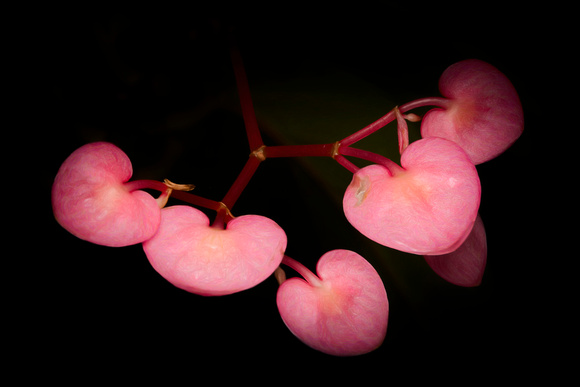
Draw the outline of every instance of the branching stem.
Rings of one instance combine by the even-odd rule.
[[[266,158],[291,157],[306,157],[310,156],[315,157],[333,157],[336,145],[333,142],[328,144],[297,145],[277,146],[269,146],[264,149],[264,151]]]
[[[142,180],[129,182],[124,185],[131,191],[138,189],[152,189],[162,192],[158,202],[163,203],[169,196],[197,206],[218,211],[214,225],[218,228],[234,216],[229,212],[253,176],[261,162],[269,158],[294,157],[331,157],[353,174],[360,168],[343,156],[351,156],[385,166],[393,174],[403,170],[400,166],[384,156],[369,151],[349,147],[354,143],[366,137],[398,118],[401,122],[401,114],[409,110],[424,106],[438,106],[446,109],[450,103],[449,99],[435,97],[415,100],[394,109],[376,121],[342,140],[333,143],[304,145],[272,146],[265,146],[263,142],[255,114],[245,71],[240,53],[237,48],[232,47],[230,52],[244,123],[249,144],[252,152],[242,170],[220,203],[184,191],[193,189],[193,185],[181,185],[168,182],[164,183],[152,180]],[[284,263],[298,270],[310,283],[318,281],[317,277],[301,265],[289,257],[285,257]],[[399,125],[399,131],[404,128]],[[403,148],[408,144],[402,143]]]
[[[343,146],[349,146],[359,141],[380,129],[396,119],[395,109],[393,109],[385,115],[374,122],[340,141]],[[424,98],[412,101],[398,107],[401,114],[416,108],[426,106],[436,106],[444,108],[448,108],[451,102],[449,99],[438,97],[431,97],[427,98]]]
[[[354,148],[341,146],[340,153],[347,156],[350,156],[369,161],[373,163],[385,166],[391,173],[393,175],[404,170],[404,169],[397,164],[391,160],[381,155],[365,150]]]
[[[237,200],[249,182],[256,171],[261,161],[253,152],[248,159],[242,170],[226,194],[222,201],[225,206],[231,210]]]

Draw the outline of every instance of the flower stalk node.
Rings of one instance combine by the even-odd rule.
[[[263,145],[258,148],[259,149],[253,150],[249,156],[251,157],[255,157],[257,159],[261,162],[266,160],[266,156],[264,151],[266,147],[267,146]]]
[[[336,141],[333,145],[331,152],[331,157],[336,160],[336,157],[341,155],[339,151],[341,145],[340,141]]]

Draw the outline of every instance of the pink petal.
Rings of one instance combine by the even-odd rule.
[[[475,167],[463,150],[451,141],[439,138],[417,140],[407,147],[401,158],[403,170],[392,175],[386,168],[380,165],[371,165],[363,168],[355,173],[343,199],[343,207],[347,219],[356,229],[373,241],[392,248],[419,255],[428,254],[444,254],[455,250],[467,238],[477,215],[481,193],[480,183]]]
[[[339,356],[352,356],[370,352],[382,344],[386,334],[389,307],[387,295],[379,275],[365,259],[352,251],[342,250],[333,250],[323,255],[318,262],[317,271],[321,281],[316,281],[316,285],[299,278],[292,278],[282,283],[278,290],[277,303],[282,319],[293,334],[310,347],[328,354]]]
[[[229,294],[250,288],[260,283],[272,274],[280,264],[286,247],[286,236],[283,230],[273,221],[265,217],[254,215],[240,216],[228,222],[226,230],[210,227],[208,217],[201,211],[189,206],[172,206],[162,210],[161,223],[154,237],[143,243],[144,251],[155,270],[174,285],[187,291],[201,295],[212,296]]]
[[[444,255],[438,255],[424,256],[425,260],[434,271],[445,280],[456,285],[468,287],[478,286],[481,282],[486,264],[487,252],[487,248],[485,228],[480,216],[478,215],[476,221],[472,230],[465,242],[455,251]]]
[[[61,225],[75,236],[93,243],[114,247],[125,246],[143,242],[154,235],[160,222],[160,209],[155,199],[146,192],[137,190],[130,192],[124,185],[132,176],[132,167],[129,159],[125,153],[113,144],[102,142],[98,142],[85,145],[74,151],[60,167],[52,187],[52,204],[55,217]]]
[[[523,131],[523,112],[517,92],[507,77],[494,67],[483,61],[471,59],[456,63],[445,70],[439,81],[439,87],[443,96],[451,99],[449,108],[445,109],[436,108],[428,112],[423,119],[421,126],[422,138],[441,137],[455,142],[467,152],[474,164],[479,164],[494,158],[503,152],[513,144]]]

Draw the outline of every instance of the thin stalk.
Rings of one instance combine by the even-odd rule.
[[[395,109],[393,109],[385,115],[369,125],[343,139],[340,142],[342,146],[349,146],[359,141],[380,129],[396,119]],[[452,100],[440,97],[429,97],[412,101],[398,107],[399,111],[403,113],[416,108],[426,106],[436,106],[444,108],[448,108]]]
[[[360,169],[360,168],[351,162],[342,155],[338,155],[333,158],[338,162],[338,163],[354,174],[355,173]]]
[[[319,277],[313,273],[305,266],[299,262],[291,258],[286,255],[285,254],[282,260],[282,264],[288,266],[297,272],[311,285],[317,287],[321,287],[323,284]]]
[[[242,170],[226,194],[222,201],[222,202],[227,208],[231,210],[231,209],[251,179],[258,167],[261,161],[256,157],[250,156],[247,161]]]
[[[338,143],[329,143],[327,144],[299,145],[283,146],[270,146],[264,148],[264,154],[265,158],[290,157],[331,157],[337,161],[341,165],[354,174],[359,168],[340,154],[339,150],[340,144]]]
[[[268,146],[264,148],[264,154],[266,158],[293,157],[307,157],[311,156],[316,157],[333,157],[336,146],[335,142],[328,144],[297,145],[279,146]]]
[[[372,162],[373,163],[381,165],[385,167],[390,171],[391,175],[394,175],[400,172],[404,171],[404,169],[396,163],[389,159],[384,156],[365,150],[354,148],[341,146],[340,151],[341,154],[354,157]]]
[[[427,97],[423,98],[409,102],[400,106],[399,107],[400,112],[403,113],[416,108],[427,106],[435,106],[440,107],[445,109],[449,108],[449,107],[452,102],[452,100],[442,97]]]
[[[220,202],[221,206],[217,211],[216,217],[212,223],[211,227],[213,227],[222,230],[225,228],[225,224],[234,218],[229,209],[225,204],[221,203]]]
[[[259,148],[263,145],[263,141],[260,132],[254,110],[247,78],[243,63],[239,50],[236,48],[232,48],[230,52],[240,101],[243,119],[245,124],[246,132],[251,151]]]
[[[340,141],[341,145],[346,147],[351,145],[359,141],[380,129],[395,119],[395,115],[393,111],[391,111],[376,121],[356,132],[348,136]]]
[[[408,127],[407,123],[403,115],[397,107],[394,109],[397,121],[397,128],[398,138],[399,152],[401,155],[409,144],[409,140]]]

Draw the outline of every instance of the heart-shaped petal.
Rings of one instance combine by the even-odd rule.
[[[468,237],[458,249],[450,253],[442,255],[438,255],[424,256],[425,260],[434,271],[434,272],[447,281],[456,285],[468,287],[478,286],[481,282],[486,264],[487,254],[487,246],[485,228],[480,216],[478,215],[473,228]]]
[[[494,158],[503,152],[514,143],[523,131],[523,112],[517,92],[507,77],[493,66],[480,60],[471,59],[456,63],[445,70],[439,81],[439,87],[442,95],[450,99],[448,108],[443,109],[437,108],[429,111],[422,120],[421,129],[422,137],[442,137],[455,142],[467,152],[474,164],[479,164]]]
[[[381,165],[372,165],[362,168],[355,173],[343,199],[343,206],[346,217],[351,224],[364,235],[378,243],[402,251],[420,255],[445,254],[458,248],[468,235],[473,226],[479,207],[481,191],[477,170],[465,152],[453,142],[439,138],[429,138],[416,141],[407,147],[401,158],[402,169],[393,173]]]
[[[98,244],[117,247],[141,243],[154,235],[160,222],[160,209],[155,199],[147,193],[139,190],[131,191],[125,185],[132,175],[132,165],[126,154],[112,143],[98,142],[84,145],[72,153],[60,167],[52,187],[52,206],[55,217],[62,226],[74,235],[82,239]]]
[[[287,240],[284,232],[277,223],[266,217],[255,215],[246,215],[238,217],[228,222],[226,229],[211,227],[207,216],[199,210],[188,206],[172,206],[161,210],[161,223],[155,236],[143,244],[144,251],[155,270],[174,285],[187,291],[201,295],[212,296],[230,294],[253,287],[271,275],[280,264],[286,247]]]
[[[305,276],[309,281],[298,278],[292,278],[282,283],[277,292],[277,303],[279,311],[284,322],[293,334],[310,347],[328,354],[339,356],[350,356],[363,354],[372,351],[382,344],[386,334],[389,308],[387,295],[381,279],[376,271],[362,256],[347,250],[333,250],[323,255],[317,265],[318,280],[312,280],[315,274],[310,273]]]

